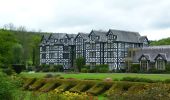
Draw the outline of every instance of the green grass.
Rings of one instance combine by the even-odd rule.
[[[65,78],[69,78],[84,79],[99,79],[112,78],[113,80],[116,79],[122,79],[124,77],[133,77],[146,78],[154,80],[161,80],[170,79],[170,74],[144,74],[128,73],[80,73],[76,74],[72,73],[73,74],[63,73],[52,73],[52,74],[56,75],[54,74],[59,74],[63,77]],[[43,72],[37,73],[31,73],[23,72],[19,75],[25,77],[31,77],[40,78],[44,77],[47,73],[41,73]]]

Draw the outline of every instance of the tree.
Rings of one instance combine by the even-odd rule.
[[[11,63],[16,64],[21,64],[22,62],[23,48],[21,44],[18,43],[14,45],[12,49],[13,57],[13,62]]]
[[[17,41],[13,33],[10,32],[5,30],[0,30],[0,63],[3,64],[11,64],[12,62],[12,57],[13,59],[12,55],[13,56],[12,50],[13,44],[14,46],[17,42]]]
[[[85,64],[85,59],[82,57],[78,57],[80,58],[77,58],[75,62],[76,64],[76,69],[75,70],[79,72],[81,71],[81,66],[82,68]]]

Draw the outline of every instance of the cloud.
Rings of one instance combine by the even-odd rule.
[[[170,33],[168,33],[170,26],[170,13],[167,12],[170,8],[170,0],[130,0],[126,1],[122,0],[11,0],[0,0],[1,4],[0,5],[0,26],[11,22],[18,26],[23,25],[31,29],[42,29],[42,31],[51,32],[65,32],[69,33],[88,32],[92,29],[98,29],[107,30],[111,28],[114,29],[137,31],[141,33],[141,35],[147,35],[149,39],[160,39],[162,36],[162,34],[158,34],[159,33],[167,32],[164,36],[169,36],[170,38]],[[155,37],[154,33],[155,35],[156,32],[158,37]]]

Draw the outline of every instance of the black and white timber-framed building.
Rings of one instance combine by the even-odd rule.
[[[108,64],[110,70],[124,68],[125,64],[125,58],[127,55],[129,47],[130,48],[139,48],[146,47],[150,44],[146,36],[140,36],[139,32],[134,32],[110,29],[109,31],[99,31],[93,30],[89,33],[68,34],[64,33],[59,33],[47,34],[43,36],[41,41],[40,48],[40,64],[60,64],[64,66],[64,68],[69,68],[74,66],[74,60],[79,57],[81,57],[85,58],[87,66],[88,65],[89,65],[93,66],[97,64]]]

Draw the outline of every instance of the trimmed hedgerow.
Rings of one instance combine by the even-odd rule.
[[[42,92],[47,92],[52,90],[59,86],[60,84],[56,82],[51,82],[47,83],[40,88],[39,90]]]
[[[24,89],[28,89],[29,86],[33,84],[36,80],[36,78],[30,78],[26,79],[26,80],[23,86]]]
[[[99,83],[98,83],[87,91],[87,93],[95,95],[98,95],[104,92],[109,89],[112,85],[114,83],[110,82],[101,82]]]
[[[125,77],[123,78],[119,81],[124,81],[137,82],[144,82],[151,83],[160,82],[162,81],[149,79],[145,78],[133,77]]]
[[[45,80],[44,79],[40,79],[36,81],[31,85],[29,86],[29,90],[37,90],[42,87],[45,83]]]
[[[75,92],[79,93],[84,92],[91,88],[92,86],[96,84],[96,82],[94,81],[83,81],[81,82],[74,87],[69,90],[69,91],[74,92]]]

